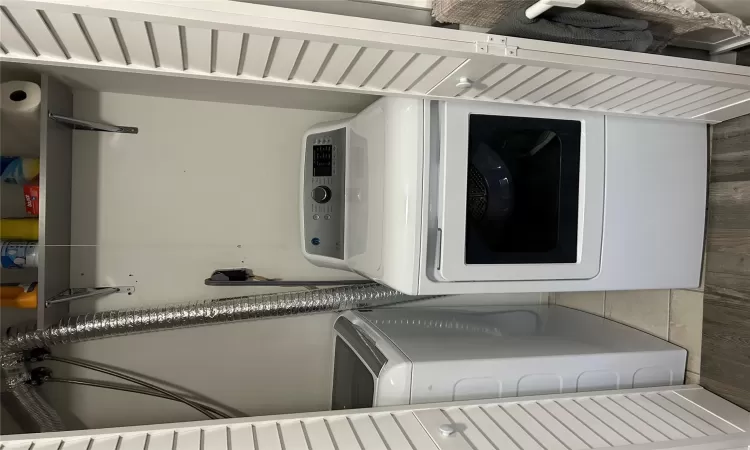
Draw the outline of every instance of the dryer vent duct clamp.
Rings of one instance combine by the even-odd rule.
[[[700,285],[703,250],[707,172],[707,130],[705,124],[607,115],[603,113],[516,105],[383,97],[351,119],[314,126],[303,136],[300,198],[301,244],[304,256],[315,265],[348,270],[402,292],[415,295],[690,288]]]

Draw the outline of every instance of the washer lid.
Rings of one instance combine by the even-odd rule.
[[[425,361],[492,360],[503,358],[525,358],[647,351],[677,350],[675,346],[653,336],[591,314],[552,305],[548,306],[482,307],[462,309],[422,308],[384,308],[360,313],[361,317],[378,330],[414,362]]]

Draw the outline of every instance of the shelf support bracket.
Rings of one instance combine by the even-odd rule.
[[[119,287],[106,287],[84,288],[71,288],[46,301],[46,306],[79,300],[87,298],[93,298],[105,295],[121,292],[126,292],[131,296],[135,289],[133,286],[121,286]]]
[[[100,123],[72,118],[57,114],[48,113],[50,119],[76,130],[119,133],[130,134],[137,134],[139,130],[137,127],[120,126]]]

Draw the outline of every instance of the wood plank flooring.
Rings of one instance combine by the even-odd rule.
[[[701,373],[700,385],[746,409],[750,409],[750,115],[716,125],[713,131],[708,216],[705,293],[704,301]]]

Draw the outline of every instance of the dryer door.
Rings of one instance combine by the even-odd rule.
[[[441,137],[439,222],[440,254],[436,276],[440,279],[451,281],[586,279],[595,277],[599,273],[602,232],[604,177],[604,115],[515,106],[442,102],[440,110]]]

